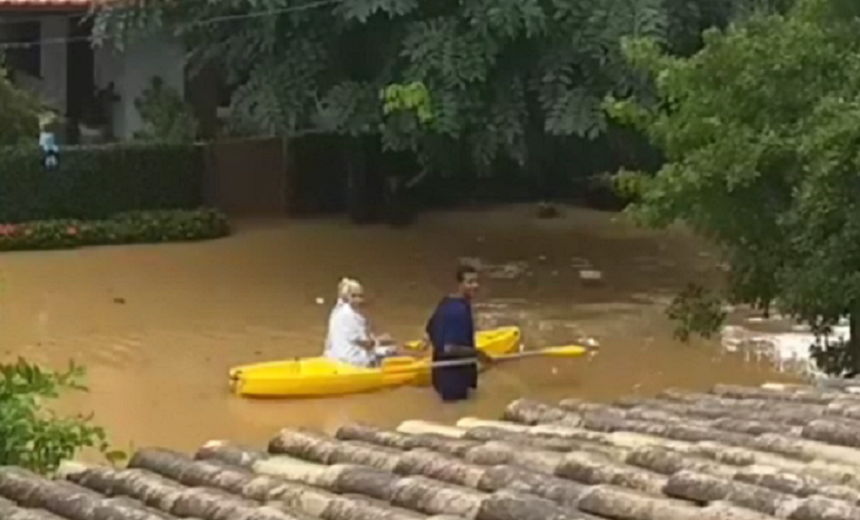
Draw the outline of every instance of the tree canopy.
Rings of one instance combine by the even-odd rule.
[[[843,317],[851,317],[851,348],[834,344],[817,353],[826,370],[860,369],[860,174],[860,12],[856,3],[837,0],[800,0],[788,14],[758,15],[723,32],[706,32],[704,49],[689,57],[672,57],[653,39],[628,40],[624,47],[631,64],[655,80],[657,100],[630,99],[608,102],[610,114],[641,129],[664,151],[667,161],[655,176],[621,173],[618,183],[639,197],[630,211],[643,221],[657,227],[681,220],[723,248],[729,265],[729,298],[765,309],[774,303],[783,311],[812,325],[815,332],[825,332]]]
[[[748,0],[439,0],[427,3],[414,0],[225,0],[220,2],[149,0],[137,3],[108,3],[98,20],[97,31],[110,36],[128,35],[129,30],[170,30],[183,37],[190,48],[191,66],[216,63],[236,88],[232,98],[233,113],[258,131],[289,136],[314,130],[355,136],[380,135],[387,149],[419,151],[426,159],[450,156],[433,152],[465,147],[478,165],[487,166],[500,155],[524,163],[536,138],[595,137],[608,125],[600,103],[609,92],[619,96],[649,88],[626,64],[619,45],[622,35],[647,36],[668,44],[679,53],[697,49],[702,28],[724,24]],[[432,116],[419,121],[414,110],[383,111],[380,93],[390,85],[417,85],[426,87]]]

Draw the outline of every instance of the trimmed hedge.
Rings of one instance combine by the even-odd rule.
[[[202,180],[204,169],[204,152],[201,146],[182,144],[160,144],[120,144],[90,147],[66,147],[61,150],[59,167],[54,170],[44,170],[41,151],[37,148],[13,147],[0,147],[0,222],[21,222],[60,219],[103,219],[115,214],[130,211],[165,209],[192,209],[201,206]]]
[[[228,235],[230,231],[227,219],[223,213],[209,209],[191,210],[165,210],[121,213],[104,220],[84,220],[64,219],[0,225],[0,251],[64,249],[98,245],[192,241],[218,238]]]

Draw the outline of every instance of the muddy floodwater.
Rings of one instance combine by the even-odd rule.
[[[329,430],[348,420],[366,420],[389,426],[413,418],[447,421],[466,415],[495,416],[508,401],[520,396],[555,399],[571,396],[606,399],[632,393],[651,393],[668,386],[704,388],[715,383],[755,383],[780,379],[767,362],[749,362],[710,343],[682,344],[674,341],[662,310],[673,292],[690,280],[710,281],[718,277],[713,256],[681,231],[657,232],[636,229],[614,214],[568,208],[561,219],[536,221],[529,206],[425,214],[413,228],[397,230],[386,227],[356,227],[340,219],[237,222],[235,236],[217,241],[190,244],[95,248],[74,251],[3,254],[0,258],[0,353],[6,361],[20,355],[59,368],[71,358],[87,366],[90,392],[62,402],[63,411],[92,411],[120,447],[158,445],[189,450],[214,437],[261,444],[283,425],[301,425]],[[368,289],[375,326],[401,339],[418,338],[436,300],[452,288],[455,265],[466,256],[486,265],[479,311],[482,326],[520,324],[528,348],[568,343],[588,338],[599,340],[602,354],[591,360],[532,359],[495,368],[482,377],[480,392],[472,402],[443,407],[430,389],[410,388],[334,399],[290,401],[248,401],[229,396],[226,378],[228,368],[236,364],[321,353],[327,315],[340,277],[357,277]],[[581,270],[601,272],[602,280],[582,280]]]

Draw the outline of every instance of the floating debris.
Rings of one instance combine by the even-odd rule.
[[[756,361],[767,361],[781,371],[798,373],[805,376],[820,377],[824,375],[816,365],[810,354],[810,346],[816,342],[815,336],[807,327],[795,324],[786,326],[789,330],[775,332],[752,330],[739,325],[724,325],[721,330],[721,344],[727,352],[741,352]],[[828,339],[847,339],[849,334],[848,325],[840,325],[835,327]],[[751,317],[745,321],[757,325],[767,322],[787,321],[782,317],[773,317],[768,320],[758,317]]]
[[[580,279],[588,281],[597,281],[602,280],[603,276],[602,271],[592,270],[580,270],[579,275]]]
[[[513,261],[500,264],[491,264],[486,262],[479,258],[473,257],[465,257],[460,259],[461,263],[473,266],[476,269],[489,278],[493,279],[508,280],[519,278],[529,273],[529,263],[522,261]]]

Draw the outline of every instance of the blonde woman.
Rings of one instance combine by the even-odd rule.
[[[374,336],[367,320],[362,311],[365,302],[363,286],[355,280],[345,278],[338,284],[338,300],[331,312],[328,325],[328,332],[325,345],[325,356],[343,362],[358,366],[367,367],[377,366],[380,358],[394,350],[392,339],[387,335]]]

